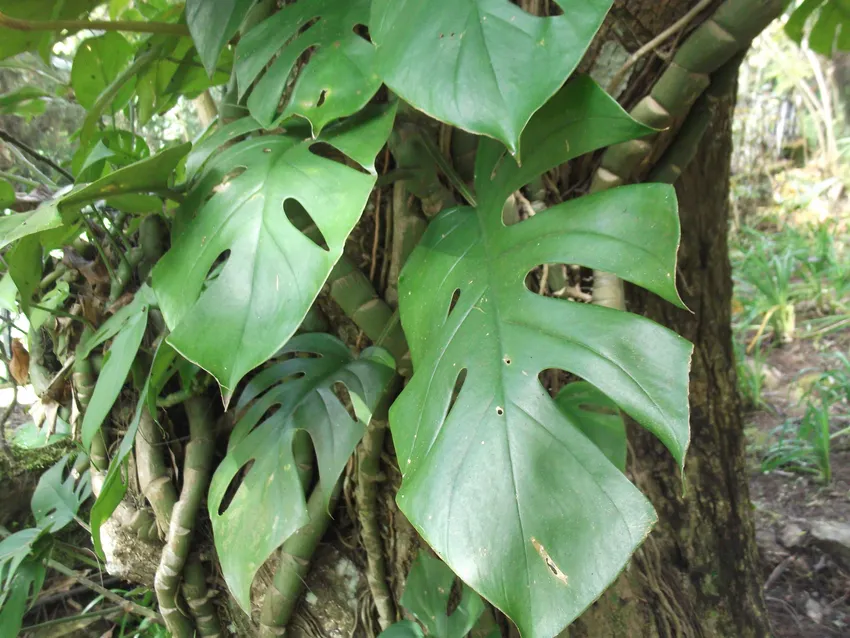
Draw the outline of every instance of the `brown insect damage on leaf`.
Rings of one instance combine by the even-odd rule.
[[[544,561],[554,577],[565,585],[568,585],[568,576],[555,564],[542,544],[533,537],[531,537],[531,543],[538,554]]]

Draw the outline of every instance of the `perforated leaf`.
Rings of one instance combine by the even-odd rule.
[[[390,421],[403,479],[397,502],[414,526],[459,577],[508,615],[527,638],[555,636],[604,591],[648,533],[656,517],[648,501],[557,406],[537,379],[546,368],[563,369],[584,378],[659,437],[681,464],[688,442],[687,374],[691,347],[683,338],[644,318],[610,309],[539,296],[524,287],[528,271],[544,263],[580,264],[614,273],[681,306],[673,281],[679,230],[674,191],[663,185],[630,186],[566,202],[515,225],[505,227],[500,216],[506,197],[540,172],[587,151],[648,133],[592,82],[582,78],[569,84],[532,119],[522,141],[526,152],[521,169],[495,140],[481,141],[474,178],[479,207],[451,209],[435,217],[400,277],[400,312],[413,359],[414,376],[390,411]],[[466,375],[455,401],[452,396],[463,371]]]
[[[375,48],[365,36],[365,26],[368,22],[371,0],[299,0],[293,4],[289,4],[247,33],[239,42],[236,52],[236,71],[240,92],[244,93],[265,70],[248,100],[251,115],[265,126],[270,126],[277,118],[278,105],[289,80],[292,69],[303,53],[313,47],[311,57],[305,68],[300,70],[280,119],[299,114],[311,122],[317,136],[328,122],[357,112],[366,105],[382,84],[375,68]]]
[[[31,508],[38,527],[44,530],[48,530],[52,533],[58,532],[75,518],[82,504],[91,494],[89,473],[85,472],[80,476],[75,476],[68,466],[70,458],[67,455],[41,475],[31,500]]]
[[[280,358],[251,380],[240,399],[238,409],[248,408],[236,425],[229,442],[227,454],[212,477],[209,493],[208,506],[220,562],[225,579],[235,598],[246,612],[250,609],[250,588],[256,572],[264,562],[289,536],[309,522],[303,485],[299,479],[292,447],[295,434],[301,429],[310,434],[318,463],[320,481],[327,496],[365,430],[371,414],[393,374],[394,363],[389,354],[380,349],[368,349],[356,360],[345,345],[329,335],[316,333],[297,336],[282,349]],[[353,420],[334,391],[335,384],[343,384],[347,390],[357,418]],[[242,481],[226,508],[220,513],[228,486],[244,473]],[[296,353],[318,355],[320,358],[286,357]],[[271,408],[278,408],[270,416],[263,418]]]
[[[223,150],[207,163],[182,208],[172,240],[172,247],[153,270],[153,283],[164,317],[171,331],[168,342],[185,357],[213,374],[221,385],[226,402],[245,373],[268,359],[293,335],[341,254],[344,241],[359,219],[376,179],[372,162],[388,136],[394,118],[394,107],[367,111],[332,128],[314,141],[305,127],[288,129],[285,134],[254,137]],[[310,239],[289,220],[283,206],[290,200],[304,207],[327,244],[327,250]],[[317,143],[325,143],[363,167],[367,173],[311,152]],[[229,257],[215,280],[207,282],[207,275],[222,255],[229,251]],[[243,168],[244,172],[222,184],[226,175]]]
[[[519,152],[520,134],[533,114],[560,88],[576,67],[603,21],[614,0],[554,0],[564,11],[562,16],[542,18],[530,15],[506,0],[373,0],[370,27],[377,50],[378,70],[387,85],[413,106],[440,120],[472,132],[502,140],[515,155]]]
[[[474,626],[484,610],[484,604],[480,597],[470,588],[463,583],[460,602],[456,606],[452,614],[448,615],[448,608],[456,576],[442,561],[420,552],[410,569],[401,601],[402,606],[419,620],[426,629],[429,636],[436,638],[464,638]]]

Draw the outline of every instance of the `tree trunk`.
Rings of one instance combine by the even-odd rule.
[[[761,581],[748,491],[741,412],[737,395],[731,331],[732,284],[727,242],[729,211],[729,170],[731,154],[731,122],[734,98],[719,101],[697,156],[676,183],[683,232],[679,258],[679,289],[692,314],[682,311],[636,287],[629,290],[629,309],[658,321],[695,343],[691,375],[691,416],[692,440],[686,467],[684,491],[672,458],[652,435],[635,426],[630,433],[634,480],[652,501],[659,514],[659,525],[616,584],[568,632],[573,637],[730,636],[745,638],[770,635],[761,589]]]

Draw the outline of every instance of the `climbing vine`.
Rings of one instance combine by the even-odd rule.
[[[211,529],[218,566],[233,600],[268,635],[279,635],[292,616],[312,555],[340,500],[349,459],[356,455],[357,513],[378,620],[389,636],[464,636],[484,615],[485,599],[529,637],[555,637],[611,584],[652,529],[656,512],[627,476],[624,414],[657,436],[682,468],[689,443],[687,387],[691,345],[668,329],[623,310],[621,282],[626,280],[684,308],[675,286],[679,225],[673,183],[705,129],[703,112],[749,42],[778,12],[782,3],[728,0],[682,44],[657,86],[628,113],[595,80],[574,73],[614,0],[554,1],[545,16],[505,0],[356,0],[121,2],[0,1],[0,58],[30,51],[46,56],[57,39],[79,40],[68,82],[86,115],[72,164],[54,168],[50,196],[32,205],[11,187],[0,191],[9,208],[0,220],[5,289],[29,320],[27,377],[39,398],[34,411],[39,432],[78,440],[91,470],[90,528],[96,550],[111,563],[119,534],[162,545],[153,581],[161,619],[175,636],[219,636],[221,605],[213,605],[206,586],[209,567],[193,550],[197,528]],[[402,478],[397,507],[446,566],[423,553],[411,573],[411,593],[399,602],[422,624],[404,621],[388,587],[375,488],[388,428]],[[216,107],[216,117],[198,139],[152,152],[138,129],[190,98]],[[36,540],[55,531],[43,526],[16,541],[17,559],[0,570],[20,613],[38,581]],[[550,188],[558,167],[605,148],[593,178],[568,197],[558,187],[548,206],[534,207],[523,193]],[[447,595],[420,601],[413,590],[455,578],[465,583],[458,610],[446,616]],[[633,184],[653,153],[668,146],[649,184]],[[327,315],[329,302],[361,334],[350,340]],[[568,276],[579,267],[596,272],[592,296]],[[359,264],[350,248],[370,232],[371,258]],[[175,439],[179,471],[170,473],[164,448]],[[274,573],[258,599],[257,574],[266,564]],[[691,137],[669,142],[684,120]]]

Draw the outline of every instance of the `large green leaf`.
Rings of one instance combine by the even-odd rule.
[[[14,533],[0,540],[0,590],[7,592],[11,582],[19,567],[30,553],[35,543],[41,534],[41,530],[37,528],[28,528]]]
[[[368,103],[382,83],[375,67],[375,49],[372,43],[355,32],[355,28],[368,23],[371,0],[300,0],[286,6],[250,31],[239,41],[236,52],[236,71],[240,92],[244,93],[265,69],[264,74],[247,101],[252,116],[268,128],[275,121],[281,96],[288,87],[292,68],[307,49],[315,48],[307,65],[301,69],[280,119],[299,114],[310,121],[316,135],[331,121],[355,113]]]
[[[65,456],[41,475],[31,500],[31,507],[37,526],[43,530],[49,530],[52,534],[58,531],[74,520],[82,504],[91,495],[90,476],[87,471],[79,477],[75,477],[73,472],[68,467],[69,457]]]
[[[90,109],[95,103],[100,95],[118,76],[131,61],[135,50],[122,35],[116,32],[108,32],[103,35],[84,40],[80,45],[75,55],[71,72],[71,83],[78,102],[84,109]],[[133,93],[135,81],[128,81],[111,102],[112,113],[119,111],[129,100]]]
[[[585,382],[575,382],[567,385],[559,392],[555,400],[559,407],[574,425],[586,435],[620,471],[625,472],[627,456],[627,439],[625,423],[616,404],[596,388]]]
[[[42,257],[43,251],[37,235],[30,235],[23,238],[12,246],[7,253],[6,258],[10,274],[20,295],[20,305],[24,312],[29,314],[33,295],[39,286],[42,273]]]
[[[480,597],[467,585],[463,583],[461,598],[452,614],[448,615],[448,606],[456,576],[448,566],[440,560],[420,552],[410,569],[401,601],[402,606],[419,620],[427,630],[429,636],[436,638],[464,638],[471,630],[484,610],[484,604]]]
[[[330,335],[315,333],[297,336],[284,347],[280,355],[313,354],[320,358],[283,357],[261,372],[249,383],[240,399],[238,410],[250,406],[236,425],[229,442],[228,451],[212,478],[209,493],[208,506],[221,567],[228,586],[243,609],[250,610],[250,587],[256,573],[267,558],[297,530],[309,522],[303,486],[298,475],[292,447],[296,432],[304,429],[312,439],[318,464],[320,481],[328,495],[364,432],[372,412],[393,374],[394,363],[388,352],[369,348],[356,360],[346,346]],[[357,419],[352,418],[334,391],[336,383],[347,388]],[[220,513],[228,486],[244,472],[244,477],[228,506]],[[263,418],[272,408],[278,408],[269,417]]]
[[[413,621],[407,620],[403,620],[392,625],[381,633],[378,638],[424,638],[425,635],[419,625]]]
[[[0,0],[0,11],[14,18],[37,21],[55,19],[74,19],[98,5],[103,0]],[[36,51],[46,56],[50,53],[50,48],[56,36],[56,32],[46,31],[27,31],[0,27],[0,60],[10,57],[25,51]]]
[[[186,20],[202,62],[210,76],[214,75],[221,50],[236,33],[255,0],[217,0],[213,3],[209,0],[186,0]]]
[[[292,127],[282,135],[254,137],[225,149],[207,163],[181,210],[170,249],[153,270],[153,283],[166,323],[172,331],[168,340],[183,356],[212,373],[220,383],[226,402],[243,375],[273,355],[295,332],[341,254],[344,241],[357,222],[375,182],[373,160],[387,138],[393,121],[394,107],[369,112],[328,129],[316,140],[305,127]],[[317,245],[290,222],[283,209],[287,200],[294,200],[310,214],[329,249]],[[326,143],[368,170],[368,174],[312,152],[316,143]],[[226,250],[230,255],[216,279],[207,283],[208,273]],[[222,185],[222,180],[240,166],[245,172]]]
[[[576,67],[600,26],[614,0],[555,1],[565,12],[560,16],[543,18],[532,16],[506,0],[373,0],[370,31],[376,45],[379,72],[388,86],[415,107],[438,119],[472,132],[503,141],[514,154],[518,154],[520,134],[533,114],[559,89]]]
[[[149,296],[150,290],[142,287],[132,304],[133,310],[115,337],[106,355],[102,370],[87,408],[84,415],[81,434],[83,444],[86,451],[90,448],[92,440],[111,410],[128,376],[132,365],[142,341],[147,324],[148,313],[152,300]]]
[[[587,151],[647,133],[591,81],[573,80],[535,116],[522,137],[526,155],[521,168],[494,140],[482,140],[474,173],[479,208],[456,208],[440,214],[431,224],[400,277],[400,312],[416,373],[390,411],[390,421],[403,478],[397,503],[420,533],[461,578],[508,615],[527,638],[555,636],[603,592],[648,533],[656,517],[648,501],[557,406],[537,379],[542,370],[558,367],[584,378],[659,437],[682,464],[689,437],[687,389],[690,346],[684,339],[647,319],[615,310],[535,295],[523,284],[529,271],[542,263],[580,264],[614,273],[681,306],[673,281],[679,229],[674,191],[666,185],[634,185],[566,202],[519,223],[505,227],[500,214],[506,198],[538,173]],[[463,384],[453,402],[458,380]]]

